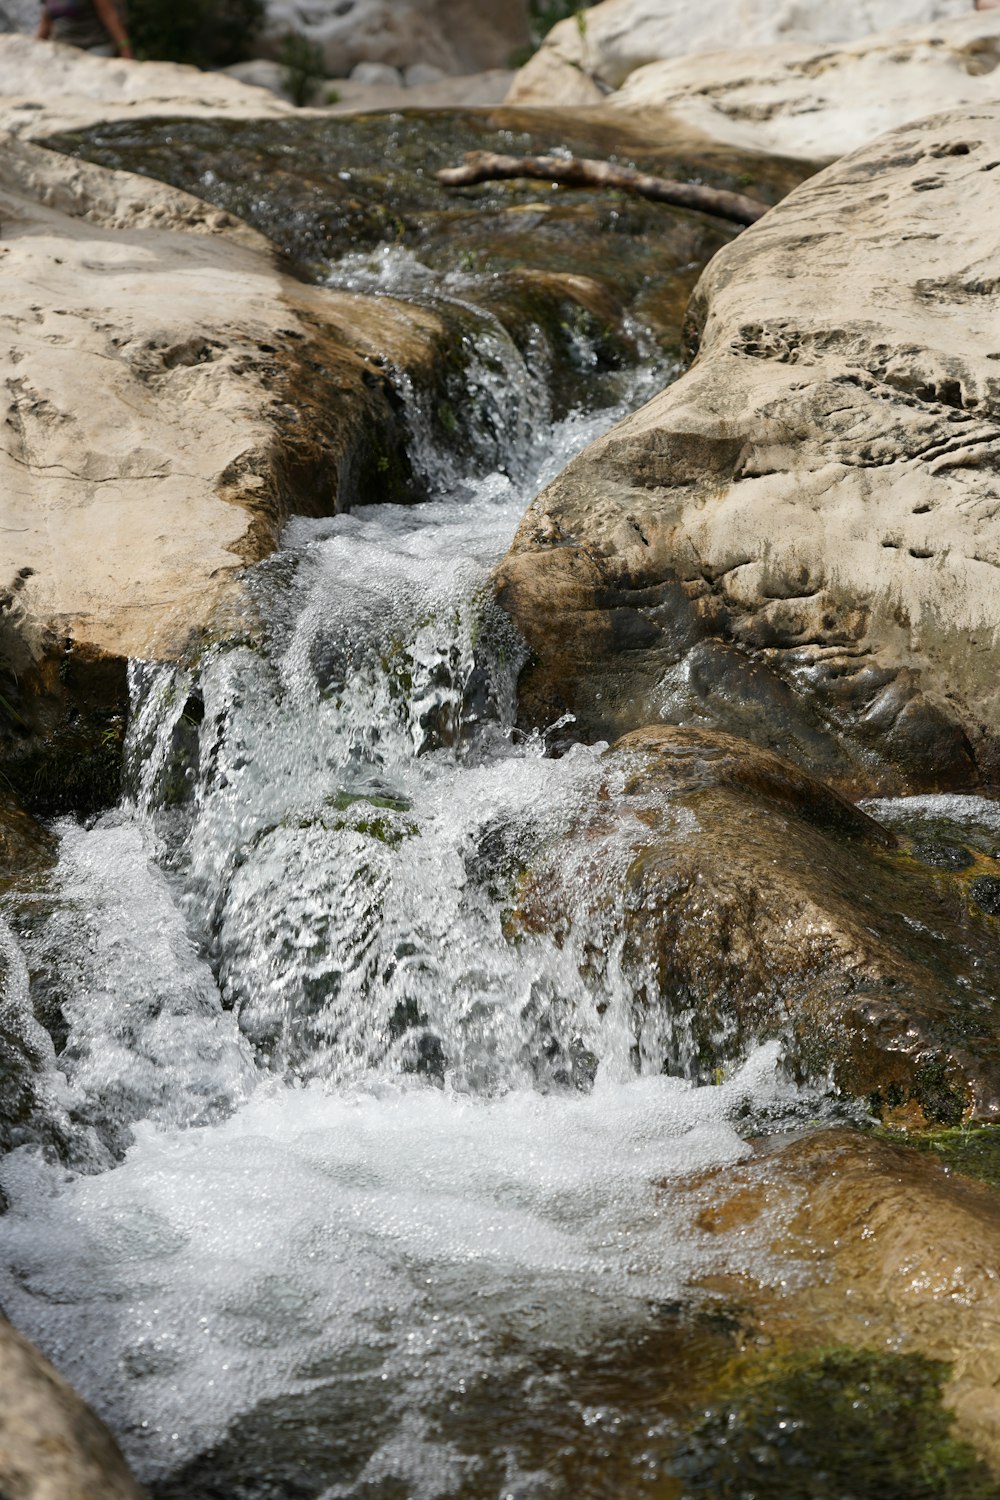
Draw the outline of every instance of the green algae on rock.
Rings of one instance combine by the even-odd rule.
[[[746,1500],[763,1493],[770,1500],[843,1500],[843,1496],[904,1497],[913,1500],[993,1500],[997,1479],[968,1442],[953,1436],[953,1416],[942,1401],[942,1387],[949,1372],[947,1365],[912,1354],[836,1347],[827,1351],[759,1361],[746,1360],[746,1379],[686,1433],[669,1467],[682,1483],[684,1500]]]
[[[830,1354],[837,1354],[834,1388],[847,1376],[849,1385],[868,1367],[892,1412],[896,1393],[908,1389],[925,1410],[931,1446],[923,1472],[915,1465],[910,1484],[883,1492],[951,1499],[952,1494],[978,1496],[981,1479],[960,1446],[967,1441],[994,1471],[993,1494],[1000,1462],[1000,1434],[995,1391],[1000,1369],[996,1268],[1000,1245],[1000,1198],[994,1188],[945,1170],[933,1157],[889,1140],[883,1132],[821,1128],[801,1138],[761,1140],[753,1158],[670,1189],[700,1204],[694,1223],[713,1243],[734,1245],[732,1275],[724,1280],[724,1295],[740,1295],[751,1330],[745,1349],[719,1381],[717,1398],[706,1409],[727,1406],[726,1383],[749,1392],[756,1384],[763,1399],[749,1402],[750,1420],[774,1413],[775,1378],[798,1366],[800,1415],[814,1421],[816,1406],[809,1384]],[[761,1280],[745,1273],[750,1247],[768,1251]],[[954,1412],[956,1445],[952,1448],[945,1414]],[[892,1364],[901,1353],[913,1361],[908,1368]],[[877,1486],[838,1493],[882,1493]],[[916,1488],[920,1479],[938,1488]]]
[[[520,884],[511,930],[550,930],[563,942],[578,919],[605,927],[607,952],[623,933],[622,966],[635,994],[637,1032],[651,1013],[664,1019],[663,1065],[707,1081],[761,1040],[780,1038],[787,1067],[799,1078],[832,1077],[839,1089],[881,1113],[953,1125],[965,1118],[993,1119],[1000,1113],[1000,998],[993,981],[1000,933],[967,900],[969,872],[925,866],[874,820],[799,768],[742,740],[694,729],[657,726],[627,736],[608,753],[608,786],[575,832],[535,860]],[[598,977],[607,958],[594,944],[587,964]]]

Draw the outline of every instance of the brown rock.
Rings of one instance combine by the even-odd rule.
[[[706,1080],[722,1062],[742,1057],[755,1041],[778,1038],[794,1074],[822,1080],[829,1069],[838,1087],[886,1111],[908,1105],[918,1119],[1000,1118],[1000,1004],[993,985],[998,939],[996,922],[975,910],[968,883],[997,862],[981,855],[960,871],[933,869],[912,858],[880,825],[792,763],[729,736],[657,725],[626,737],[607,754],[608,780],[591,816],[537,862],[522,884],[514,927],[553,931],[561,942],[579,931],[607,933],[602,955],[592,951],[586,961],[597,975],[623,930],[622,970],[637,999],[637,1028],[651,1011],[665,1018],[664,1063]]]
[[[144,1492],[132,1477],[110,1432],[63,1378],[17,1330],[0,1317],[0,1488],[6,1500],[143,1500]]]
[[[874,1136],[834,1129],[762,1152],[756,1159],[713,1175],[694,1188],[698,1228],[714,1240],[735,1234],[733,1265],[737,1273],[763,1251],[771,1276],[755,1287],[741,1274],[738,1296],[749,1303],[759,1337],[803,1351],[840,1345],[917,1354],[952,1365],[944,1399],[956,1414],[958,1429],[995,1468],[1000,1466],[1000,1291],[996,1270],[1000,1255],[1000,1197],[993,1188],[950,1172],[934,1157]]]

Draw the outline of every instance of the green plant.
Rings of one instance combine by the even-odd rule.
[[[325,77],[325,68],[322,52],[318,45],[299,32],[288,32],[282,40],[277,58],[285,70],[284,85],[293,103],[300,108],[309,103],[315,82]]]
[[[250,45],[264,20],[265,0],[127,0],[128,25],[133,47],[140,58],[167,60],[209,68],[225,67],[249,56]]]
[[[598,1],[596,0],[564,0],[531,0],[529,14],[532,33],[536,42],[540,42],[552,27],[560,21],[575,17],[581,36],[585,36],[586,26],[585,10]]]

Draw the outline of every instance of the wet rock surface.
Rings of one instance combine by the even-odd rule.
[[[481,349],[506,341],[552,390],[552,412],[617,400],[620,374],[651,352],[632,320],[651,326],[663,359],[678,347],[681,310],[696,270],[732,232],[701,217],[587,198],[539,204],[537,194],[509,189],[449,199],[430,178],[428,158],[446,159],[517,121],[472,114],[435,120],[295,121],[273,135],[264,120],[230,132],[225,121],[112,126],[61,143],[106,165],[88,164],[9,139],[2,150],[8,213],[19,226],[4,252],[11,313],[16,322],[9,450],[15,537],[3,607],[0,717],[15,790],[38,811],[91,810],[115,800],[120,772],[126,657],[173,654],[241,610],[236,570],[271,550],[288,513],[333,514],[346,493],[353,503],[418,498],[422,492],[407,452],[404,421],[425,412],[429,440],[503,464],[503,414],[466,397],[466,369]],[[253,220],[308,279],[327,279],[330,262],[352,245],[380,251],[339,286],[306,286],[278,268],[273,245],[234,217]],[[414,260],[407,305],[383,293],[398,252]],[[166,177],[214,198],[219,208],[120,168]],[[762,169],[765,189],[779,195],[798,173],[779,166]],[[165,306],[158,291],[166,275],[179,276],[183,291]],[[742,161],[721,153],[708,168],[730,179]],[[94,314],[114,276],[114,319]],[[46,519],[55,505],[68,517],[54,534]],[[143,445],[134,447],[135,412],[143,413]],[[535,122],[539,132],[560,126],[555,117]],[[588,139],[609,127],[580,125]]]
[[[679,352],[681,321],[699,269],[737,231],[704,215],[650,204],[613,192],[556,188],[546,184],[503,182],[448,192],[435,182],[433,173],[474,149],[535,154],[559,145],[576,155],[617,156],[661,176],[695,177],[714,187],[751,191],[767,203],[780,199],[808,171],[801,164],[709,147],[683,133],[654,131],[596,114],[546,110],[464,110],[435,113],[407,112],[351,118],[310,116],[278,122],[175,121],[166,140],[159,122],[110,124],[52,138],[51,146],[102,165],[147,174],[210,201],[266,234],[307,277],[327,279],[332,261],[347,252],[404,251],[434,273],[461,278],[443,292],[492,308],[513,332],[532,318],[531,295],[565,278],[564,296],[586,303],[588,285],[610,333],[626,313],[651,329],[668,352]],[[599,363],[580,372],[573,399],[590,402]],[[555,322],[536,311],[547,341],[559,347],[559,326],[571,317],[555,308]],[[434,284],[413,284],[413,294],[434,293]],[[365,262],[353,266],[363,282]]]
[[[745,1397],[759,1379],[831,1348],[895,1352],[937,1362],[945,1406],[955,1413],[957,1430],[994,1468],[1000,1460],[1000,1419],[994,1389],[1000,1364],[995,1267],[1000,1241],[1000,1201],[995,1188],[944,1167],[940,1161],[895,1142],[852,1131],[821,1131],[798,1141],[765,1143],[757,1159],[712,1176],[692,1190],[702,1205],[694,1220],[704,1236],[722,1241],[726,1236],[767,1245],[775,1259],[771,1286],[719,1280],[716,1292],[742,1306],[749,1325],[744,1358],[729,1370]],[[924,1477],[930,1495],[988,1495],[995,1481],[983,1474],[933,1475]],[[783,1477],[780,1446],[777,1457],[777,1484]]]
[[[625,780],[610,782],[591,817],[522,878],[512,929],[570,933],[576,924],[599,929],[602,912],[620,912],[613,926],[625,936],[621,962],[636,995],[637,1025],[648,1011],[667,1016],[671,1038],[663,1063],[706,1081],[759,1041],[780,1038],[788,1068],[803,1078],[823,1079],[828,1069],[838,1087],[884,1115],[956,1124],[966,1117],[993,1119],[1000,1111],[1000,1000],[993,982],[1000,934],[977,898],[976,881],[994,881],[995,860],[969,851],[961,869],[926,865],[910,840],[895,835],[789,762],[737,739],[687,728],[654,727],[628,735],[608,753],[608,766]],[[607,958],[596,946],[589,961],[596,977]]]
[[[537,725],[574,713],[576,736],[608,738],[653,719],[716,726],[770,745],[845,787],[918,790],[990,782],[1000,763],[993,458],[997,426],[994,326],[985,300],[998,268],[991,209],[1000,127],[996,114],[970,110],[894,133],[807,182],[712,262],[691,301],[690,336],[698,357],[687,375],[583,453],[530,508],[498,577],[500,596],[535,653],[521,686],[522,717]]]

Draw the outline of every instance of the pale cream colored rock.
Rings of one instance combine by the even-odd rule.
[[[513,82],[507,102],[520,104],[587,103],[591,99],[570,97],[574,88],[584,89],[587,81],[604,92],[619,88],[630,74],[645,64],[734,47],[765,48],[788,42],[820,44],[842,43],[895,26],[914,26],[969,12],[969,0],[847,0],[837,5],[825,0],[712,0],[712,4],[692,5],[689,0],[605,0],[600,4],[556,25]]]
[[[106,1427],[32,1344],[0,1316],[0,1488],[5,1500],[143,1500],[145,1493],[133,1479],[118,1448]]]
[[[689,373],[582,453],[530,507],[499,575],[501,596],[533,647],[535,662],[522,680],[523,714],[536,722],[577,713],[576,733],[602,739],[653,721],[701,723],[743,734],[849,786],[928,787],[992,781],[1000,772],[1000,543],[996,457],[1000,434],[1000,241],[1000,110],[951,113],[892,134],[812,178],[714,258],[696,289],[690,314],[701,352]]]
[[[436,81],[404,87],[371,87],[351,79],[341,80],[323,86],[329,112],[339,114],[422,108],[438,109],[494,106],[502,103],[514,74],[508,70],[499,69],[468,75],[449,75]]]
[[[270,55],[279,56],[283,38],[291,32],[303,36],[320,51],[327,71],[334,77],[346,77],[359,62],[379,63],[402,69],[417,64],[428,64],[453,74],[507,67],[511,53],[529,43],[527,0],[506,0],[497,4],[483,4],[481,0],[354,0],[348,5],[341,0],[269,0],[264,28],[254,48]]]
[[[365,354],[419,364],[439,326],[433,315],[384,299],[369,299],[302,286],[279,273],[267,240],[192,197],[150,180],[81,163],[9,137],[0,141],[0,283],[3,287],[0,374],[6,405],[0,445],[0,531],[5,585],[22,569],[33,570],[18,595],[22,634],[31,641],[70,638],[78,648],[124,656],[169,654],[209,621],[221,596],[232,590],[234,570],[269,548],[281,519],[277,473],[282,459],[273,406],[298,350],[321,335],[330,342],[346,390],[352,381],[364,400]],[[345,448],[327,450],[333,487],[338,459],[346,462],[353,411],[349,394],[336,415]]]
[[[920,28],[891,30],[834,49],[791,45],[704,54],[652,64],[634,71],[608,102],[614,108],[668,113],[671,122],[727,145],[819,162],[828,162],[860,147],[887,131],[944,109],[1000,103],[1000,10],[970,13]]]
[[[203,72],[197,68],[162,62],[136,62],[93,56],[78,49],[15,34],[0,34],[0,130],[36,137],[108,120],[167,115],[195,116],[220,115],[236,118],[289,114],[293,107],[264,88],[244,83],[224,72]]]

